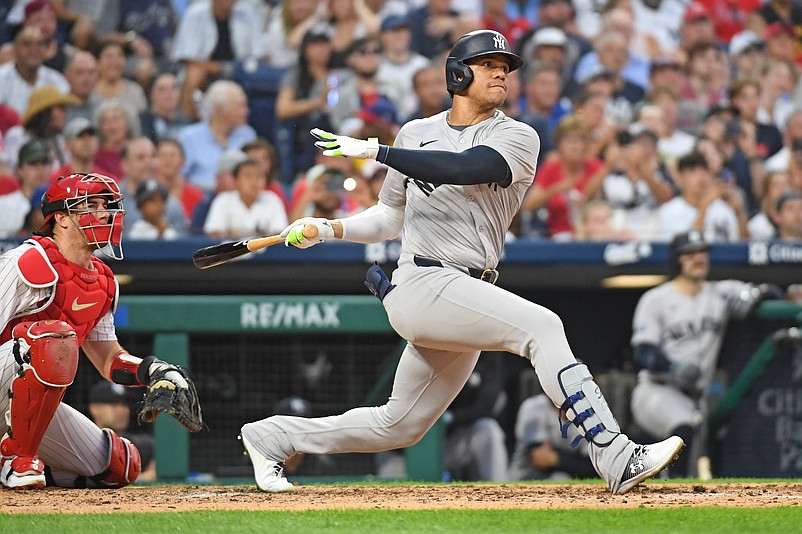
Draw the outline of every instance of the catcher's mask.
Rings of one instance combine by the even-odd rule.
[[[491,30],[476,30],[462,36],[453,46],[446,60],[446,67],[445,65],[447,89],[452,96],[456,93],[461,93],[467,89],[473,80],[473,72],[465,62],[476,57],[493,54],[500,54],[506,57],[510,73],[523,65],[523,59],[511,51],[511,46],[505,37],[498,32]]]
[[[61,178],[42,195],[42,212],[45,220],[38,232],[44,234],[52,227],[51,221],[56,212],[65,211],[78,216],[78,226],[83,232],[88,244],[95,247],[108,257],[114,259],[123,259],[122,241],[123,221],[125,213],[123,206],[123,196],[116,182],[108,176],[90,173],[78,173]],[[104,201],[104,205],[98,208],[89,203],[89,198],[99,198]]]

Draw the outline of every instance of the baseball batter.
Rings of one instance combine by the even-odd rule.
[[[3,486],[14,489],[41,489],[47,484],[65,487],[118,488],[136,481],[141,469],[139,452],[133,444],[110,429],[99,429],[90,419],[61,401],[77,370],[80,346],[102,376],[124,385],[146,385],[157,374],[171,383],[170,391],[194,388],[179,369],[152,356],[142,359],[128,354],[117,341],[112,314],[117,302],[118,286],[110,268],[92,254],[98,248],[117,260],[122,257],[121,238],[124,213],[122,206],[123,197],[116,183],[106,176],[91,174],[74,174],[61,179],[49,188],[42,199],[43,225],[35,235],[18,247],[0,256],[0,375],[0,481]]]
[[[374,452],[409,446],[417,442],[440,417],[468,380],[482,350],[512,352],[530,360],[547,395],[589,442],[590,459],[613,493],[623,493],[664,468],[679,452],[684,443],[677,436],[647,447],[635,444],[621,431],[586,366],[575,361],[558,315],[494,285],[505,233],[533,179],[540,143],[533,129],[508,117],[498,110],[507,96],[507,74],[523,64],[500,33],[483,29],[461,37],[452,48],[446,63],[446,79],[454,103],[449,110],[429,118],[411,121],[400,130],[394,148],[313,129],[324,155],[375,159],[391,167],[381,191],[379,204],[355,216],[340,220],[302,218],[284,230],[287,244],[304,249],[334,237],[364,244],[394,238],[403,232],[402,252],[391,282],[377,266],[368,270],[367,284],[384,305],[393,328],[408,342],[397,369],[391,396],[383,406],[355,408],[341,415],[313,419],[277,416],[244,425],[240,436],[252,461],[258,488],[270,492],[290,491],[293,487],[283,475],[282,461],[298,453]],[[318,226],[318,237],[306,240],[300,230],[308,223]]]
[[[643,429],[658,439],[674,434],[681,436],[689,447],[693,443],[705,415],[705,396],[713,379],[727,323],[730,318],[742,319],[762,300],[776,294],[776,288],[769,286],[757,286],[736,280],[708,281],[709,264],[709,247],[699,230],[694,230],[675,236],[669,246],[672,280],[644,293],[636,307],[633,320],[632,344],[636,366],[641,369],[631,400],[631,409],[635,421]],[[679,476],[696,476],[689,469],[688,458],[694,455],[684,455],[671,469]]]

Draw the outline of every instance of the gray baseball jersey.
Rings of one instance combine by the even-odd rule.
[[[706,391],[715,373],[720,348],[731,313],[731,303],[745,290],[752,288],[751,284],[735,280],[705,282],[699,294],[691,296],[678,292],[673,286],[673,282],[667,282],[644,293],[635,308],[631,345],[650,344],[659,347],[671,362],[697,365],[701,372],[697,386],[700,391]],[[664,376],[643,369],[639,374],[639,382],[633,394],[632,403],[633,416],[638,424],[657,437],[666,436],[678,426],[698,424],[701,415],[695,401],[672,386],[664,384]]]
[[[447,121],[447,112],[423,119],[413,120],[400,129],[395,142],[396,147],[460,152],[477,145],[489,146],[503,156],[512,171],[513,182],[507,189],[494,184],[482,184],[473,186],[441,185],[432,184],[408,177],[393,169],[389,170],[380,194],[380,201],[392,207],[406,206],[402,251],[471,268],[495,268],[502,252],[505,236],[513,217],[518,211],[527,189],[533,182],[540,141],[534,130],[525,124],[507,117],[500,111],[496,111],[494,116],[478,124],[463,128],[451,127]]]

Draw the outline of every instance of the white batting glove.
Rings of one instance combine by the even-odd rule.
[[[344,136],[336,135],[318,128],[314,128],[310,132],[318,141],[314,143],[316,147],[323,150],[323,155],[328,156],[337,156],[352,157],[362,159],[376,159],[379,148],[378,138],[370,138],[366,140],[362,140]]]
[[[304,217],[295,221],[286,227],[280,234],[285,240],[285,246],[292,246],[303,249],[309,248],[326,240],[334,238],[334,231],[329,220],[322,218],[308,217]],[[313,238],[306,237],[303,232],[304,228],[307,224],[313,224],[318,230],[317,235]]]

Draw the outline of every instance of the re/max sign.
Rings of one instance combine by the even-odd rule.
[[[283,303],[266,302],[264,303],[243,303],[240,308],[240,323],[243,328],[276,329],[301,328],[312,328],[316,329],[325,328],[335,329],[340,327],[340,321],[338,314],[341,305],[335,302]]]

